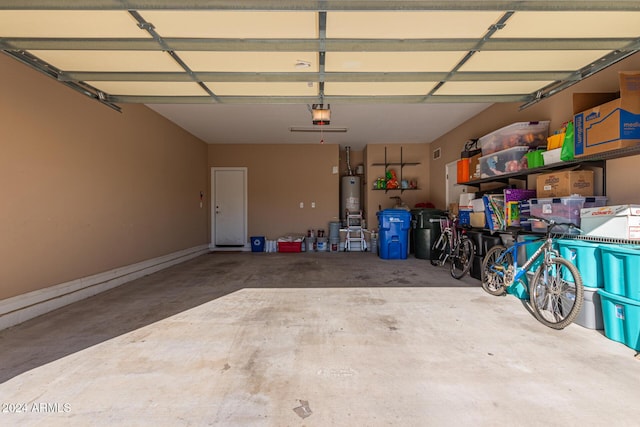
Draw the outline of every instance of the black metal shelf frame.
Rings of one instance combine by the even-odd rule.
[[[416,166],[420,164],[419,162],[404,162],[403,155],[403,148],[404,147],[400,146],[400,162],[387,162],[387,148],[385,145],[384,150],[384,163],[375,162],[377,163],[371,163],[371,166],[384,166],[385,170],[385,177],[389,166],[400,166],[400,175],[398,179],[401,185],[403,178],[403,170],[405,166]],[[385,194],[386,192],[391,191],[395,191],[400,190],[401,194],[405,191],[417,190],[419,188],[398,188],[390,189],[384,188],[386,189],[373,189],[379,191],[385,190]]]
[[[610,160],[640,154],[640,144],[633,146],[596,154],[580,157],[570,161],[553,163],[553,164],[541,166],[507,174],[473,180],[459,184],[459,185],[478,186],[483,183],[500,182],[507,183],[511,179],[525,180],[530,175],[554,170],[563,169],[573,166],[585,165],[589,165],[602,168],[603,172],[603,191],[606,191],[606,160]]]

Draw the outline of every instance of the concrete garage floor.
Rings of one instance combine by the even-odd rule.
[[[391,426],[532,426],[601,425],[636,426],[640,424],[640,363],[633,350],[605,338],[602,333],[573,325],[559,332],[540,325],[515,297],[493,297],[483,292],[476,279],[453,280],[446,270],[419,259],[383,260],[369,253],[278,254],[216,253],[200,257],[0,332],[0,425],[75,426]]]

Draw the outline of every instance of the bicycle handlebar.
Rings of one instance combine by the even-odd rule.
[[[546,218],[531,216],[530,218],[544,222],[548,227],[548,232],[551,232],[552,229],[557,226],[568,226],[569,229],[575,229],[581,232],[583,231],[575,224],[573,223],[558,223],[554,220]]]

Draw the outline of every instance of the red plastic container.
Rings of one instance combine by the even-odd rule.
[[[278,243],[277,241],[278,248],[278,252],[285,253],[292,253],[301,252],[301,246],[302,242],[284,242],[279,241]]]

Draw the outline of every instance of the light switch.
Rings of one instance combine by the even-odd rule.
[[[333,166],[332,168],[332,172],[333,174],[337,174],[338,172],[338,166]]]
[[[316,207],[316,203],[314,202],[315,201],[311,202],[311,208],[315,208]]]

